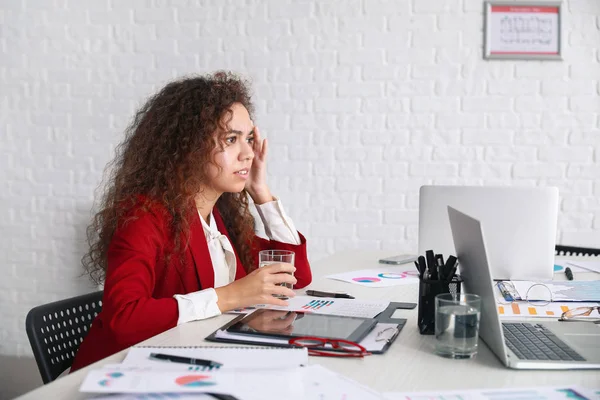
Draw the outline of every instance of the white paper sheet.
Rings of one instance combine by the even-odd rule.
[[[384,400],[383,395],[340,374],[334,372],[320,365],[312,365],[307,368],[303,368],[305,374],[303,383],[305,394],[307,400]],[[287,398],[285,396],[281,396],[278,400]]]
[[[241,400],[299,399],[308,400],[384,400],[383,395],[369,388],[319,365],[312,365],[307,367],[282,370],[233,371],[220,371],[216,373],[184,374],[167,371],[136,371],[134,367],[128,367],[130,370],[109,368],[89,371],[79,391],[93,393],[121,393],[115,396],[101,396],[94,399],[109,400],[129,400],[148,399],[140,394],[152,392],[152,399],[195,398],[191,393],[215,393],[232,395]]]
[[[465,390],[449,391],[427,392],[392,392],[384,393],[384,398],[388,400],[502,400],[515,399],[548,400],[567,400],[565,399],[593,400],[598,399],[592,390],[574,386],[568,386],[566,387],[542,387],[526,388],[504,389],[487,389]]]
[[[171,400],[175,399],[180,400],[215,400],[214,396],[207,394],[203,394],[195,393],[197,394],[179,393],[162,393],[142,394],[121,394],[118,393],[114,394],[95,396],[90,399],[97,400]]]
[[[206,359],[224,364],[220,370],[236,369],[281,368],[297,367],[308,364],[308,354],[306,349],[286,348],[282,349],[265,347],[258,348],[246,347],[219,347],[215,346],[195,347],[136,347],[130,348],[123,362],[124,365],[159,367],[164,366],[171,369],[190,371],[198,368],[194,366],[167,362],[148,358],[151,353],[159,353],[201,359]]]
[[[338,280],[369,287],[387,287],[401,285],[418,283],[418,272],[413,264],[408,264],[397,267],[384,267],[373,269],[367,269],[352,271],[336,274],[326,276],[326,278]]]
[[[587,307],[598,306],[600,303],[560,302],[549,303],[545,305],[537,305],[531,304],[525,301],[520,301],[508,304],[497,304],[498,311],[501,318],[507,318],[523,317],[527,318],[536,317],[541,317],[557,319],[566,311],[578,307]],[[592,312],[588,317],[580,317],[578,318],[591,319],[600,319],[600,315],[594,312]]]
[[[556,260],[554,264],[554,273],[557,274],[564,274],[564,272],[566,267],[570,267],[571,271],[574,273],[581,272],[589,272],[589,271],[585,269],[572,264],[573,260]]]
[[[95,393],[207,393],[228,394],[238,397],[242,400],[259,400],[271,398],[280,398],[284,394],[284,398],[295,399],[304,399],[304,386],[302,382],[304,375],[301,367],[284,369],[236,370],[194,373],[190,372],[186,373],[170,371],[157,371],[100,369],[90,371],[84,380],[80,388],[80,392]]]
[[[587,272],[593,272],[600,273],[600,261],[580,261],[576,260],[572,261],[571,260],[567,262],[567,263],[572,266],[578,267],[585,270]]]
[[[511,281],[511,282],[523,300],[551,300],[548,297],[548,289],[552,294],[551,301],[584,301],[593,302],[600,301],[600,281],[546,281],[542,282],[530,281]]]
[[[297,296],[288,300],[289,305],[287,307],[277,306],[266,306],[265,308],[271,309],[291,311],[311,312],[317,314],[323,314],[354,317],[373,318],[387,308],[390,303],[386,301],[366,301],[353,299],[337,298],[314,297],[308,296]]]

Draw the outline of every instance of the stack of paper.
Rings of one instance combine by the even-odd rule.
[[[382,395],[368,388],[318,365],[307,366],[308,358],[306,349],[257,348],[241,347],[133,347],[122,364],[107,365],[102,368],[89,372],[80,388],[80,392],[121,394],[116,397],[95,397],[95,399],[128,400],[148,398],[148,394],[154,399],[191,398],[203,393],[223,394],[233,396],[238,400],[300,399],[329,400],[337,399],[356,400],[382,400]],[[209,359],[222,363],[224,367],[217,370],[203,371],[192,365],[156,361],[149,358],[150,352],[162,352],[177,356]]]

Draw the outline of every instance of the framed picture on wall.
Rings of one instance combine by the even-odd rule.
[[[562,60],[562,27],[563,23],[562,12],[562,1],[492,1],[485,2],[485,42],[484,59],[537,59]]]

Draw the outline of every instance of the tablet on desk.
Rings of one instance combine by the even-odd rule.
[[[333,339],[343,339],[355,342],[362,340],[374,327],[378,322],[374,319],[329,315],[262,309],[249,314],[227,328],[227,331],[232,333],[284,338],[289,338],[309,336]]]

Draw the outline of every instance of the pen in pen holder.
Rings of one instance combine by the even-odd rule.
[[[457,296],[460,295],[461,284],[462,280],[459,276],[454,275],[451,280],[443,279],[444,280],[420,279],[419,286],[418,319],[418,326],[420,334],[429,335],[433,335],[435,332],[435,298],[438,294],[447,293],[451,293]]]

